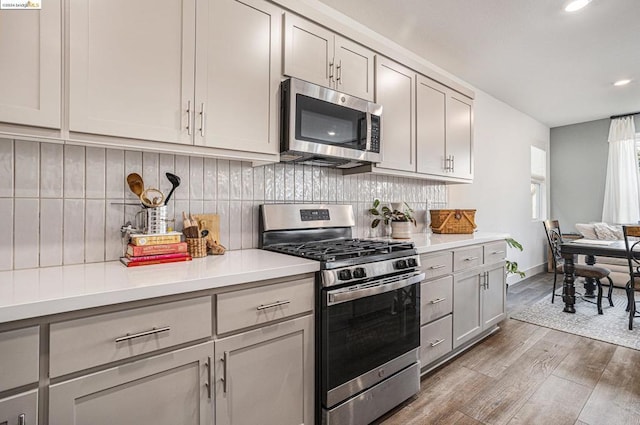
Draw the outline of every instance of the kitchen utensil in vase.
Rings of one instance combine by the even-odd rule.
[[[180,185],[181,181],[180,177],[174,174],[167,172],[165,174],[167,178],[171,183],[172,184],[172,188],[167,196],[164,201],[165,205],[167,204],[176,188]]]
[[[144,182],[142,178],[139,174],[135,173],[130,173],[126,179],[129,188],[130,188],[131,192],[135,194],[139,199],[142,194],[144,190]]]

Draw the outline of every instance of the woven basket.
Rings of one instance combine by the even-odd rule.
[[[445,209],[441,210],[430,210],[431,224],[432,232],[440,234],[469,234],[473,233],[476,227],[475,220],[475,209],[469,210],[456,210]]]
[[[194,258],[206,257],[207,253],[206,238],[186,238],[187,246],[189,254]]]

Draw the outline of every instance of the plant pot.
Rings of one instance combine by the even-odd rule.
[[[391,237],[397,239],[407,239],[411,238],[412,228],[411,229],[412,223],[408,221],[404,222],[396,221],[392,221],[391,226],[392,230]]]

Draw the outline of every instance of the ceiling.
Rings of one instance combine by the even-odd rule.
[[[640,111],[640,0],[594,0],[581,11],[570,13],[564,11],[565,0],[319,0],[354,19],[485,92],[551,127],[590,121],[615,115]],[[632,79],[631,84],[616,88],[612,83],[620,79]]]

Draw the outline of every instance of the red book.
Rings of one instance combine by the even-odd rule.
[[[125,256],[132,262],[148,261],[155,260],[161,260],[166,259],[181,258],[189,256],[189,254],[185,252],[176,252],[178,253],[162,254],[153,255],[135,256],[131,256],[128,254]]]
[[[121,257],[120,260],[126,267],[133,267],[138,266],[158,264],[178,262],[191,261],[192,257],[189,255],[177,258],[159,259],[150,260],[144,261],[133,261],[126,257]]]
[[[143,245],[139,246],[131,244],[128,244],[127,251],[127,257],[134,257],[163,254],[182,253],[187,253],[187,242],[177,242],[179,243],[174,243],[155,245]]]

